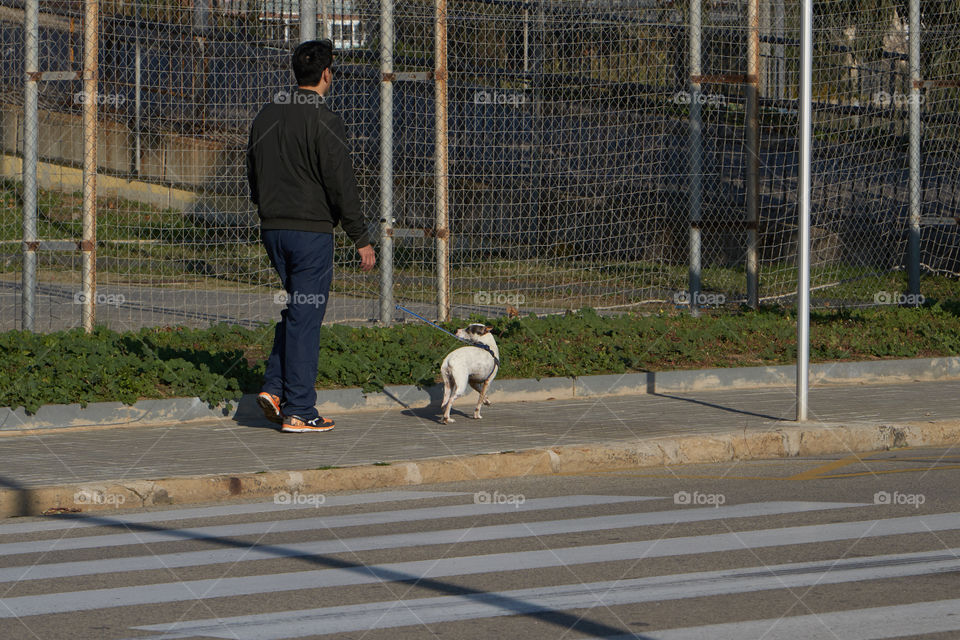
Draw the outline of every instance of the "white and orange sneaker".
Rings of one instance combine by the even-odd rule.
[[[322,432],[334,429],[334,422],[319,416],[309,421],[305,421],[296,416],[284,416],[281,431],[291,433]]]
[[[265,418],[270,421],[279,424],[283,424],[283,417],[281,412],[280,399],[278,396],[265,392],[260,392],[257,397],[257,403],[263,411]]]

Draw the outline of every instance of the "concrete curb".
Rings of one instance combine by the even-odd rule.
[[[795,366],[782,366],[672,371],[560,378],[499,380],[494,383],[492,397],[496,402],[513,402],[656,393],[673,393],[794,386],[795,382]],[[82,409],[78,404],[41,406],[35,415],[27,415],[24,409],[0,408],[0,434],[40,429],[123,426],[149,426],[200,420],[228,419],[233,420],[259,419],[262,415],[253,395],[244,395],[237,404],[212,407],[197,398],[180,398],[165,400],[142,400],[129,407],[118,402],[91,403]],[[825,363],[811,365],[811,384],[877,384],[960,379],[960,357]],[[318,395],[318,410],[325,415],[439,405],[443,387],[436,385],[425,389],[410,385],[388,387],[381,393],[364,393],[361,389],[321,390]]]
[[[86,512],[115,511],[130,508],[269,498],[281,493],[316,494],[470,480],[605,471],[690,464],[874,451],[913,446],[950,446],[960,444],[960,421],[897,424],[793,426],[764,431],[741,431],[715,435],[670,436],[622,442],[561,446],[491,454],[456,456],[329,469],[164,478],[160,479],[79,483],[0,491],[0,517],[35,515],[60,507],[81,508]]]

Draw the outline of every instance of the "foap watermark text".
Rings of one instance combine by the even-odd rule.
[[[881,107],[904,107],[912,104],[923,105],[926,97],[922,94],[903,93],[899,92],[889,93],[885,91],[878,91],[873,96],[874,102]]]
[[[319,507],[323,505],[326,499],[324,494],[303,494],[296,491],[292,492],[279,492],[274,495],[274,503],[280,505],[307,505],[315,507]]]
[[[300,292],[295,292],[279,291],[274,296],[274,303],[280,305],[306,305],[318,308],[325,305],[327,300],[325,294],[307,294]]]
[[[692,492],[684,491],[679,491],[674,494],[674,503],[678,505],[689,506],[689,505],[702,506],[711,506],[718,507],[726,503],[726,499],[724,494],[713,494],[701,493],[697,491]]]
[[[899,506],[904,505],[918,508],[926,502],[926,498],[924,494],[907,494],[896,491],[892,492],[882,491],[874,493],[874,504],[879,505],[895,505]]]
[[[126,99],[124,95],[116,93],[102,93],[96,92],[91,95],[84,91],[80,91],[73,94],[73,100],[74,104],[86,104],[88,97],[92,97],[94,104],[102,106],[119,106],[125,103]]]
[[[710,293],[698,292],[694,295],[687,291],[681,291],[674,294],[674,303],[677,305],[687,305],[693,302],[699,306],[719,306],[726,303],[726,295],[719,293]]]
[[[525,104],[528,100],[527,95],[520,91],[479,90],[475,92],[473,100],[475,104],[489,104],[519,106]]]
[[[695,102],[701,105],[716,106],[726,106],[728,102],[727,96],[720,94],[698,92],[694,95],[686,91],[678,91],[672,98],[673,103],[679,105],[688,105]]]
[[[525,300],[525,295],[518,293],[508,293],[502,292],[481,290],[476,292],[473,297],[474,304],[481,305],[507,305],[519,306],[524,304]]]
[[[925,297],[921,294],[906,294],[898,292],[882,291],[877,291],[874,296],[874,303],[880,305],[895,305],[918,306],[923,305],[925,301]]]
[[[119,307],[125,304],[127,298],[122,294],[108,294],[97,292],[91,298],[94,304],[98,306],[108,305],[109,306]],[[73,297],[74,304],[84,304],[88,298],[87,294],[83,292],[76,292]]]
[[[325,103],[325,97],[313,91],[296,91],[292,92],[282,90],[275,93],[272,101],[277,104],[308,104],[315,105]]]
[[[120,506],[126,502],[126,496],[120,494],[89,490],[80,490],[73,495],[73,502],[78,505],[97,505]]]
[[[512,505],[516,508],[525,503],[526,499],[523,494],[507,494],[496,491],[493,492],[481,491],[474,494],[474,504]]]

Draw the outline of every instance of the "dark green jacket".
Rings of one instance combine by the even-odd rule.
[[[330,110],[321,96],[315,92],[297,88],[292,92],[278,92],[273,101],[262,108],[252,123],[247,149],[247,169],[251,200],[257,205],[262,229],[281,229],[332,233],[335,226],[340,225],[358,248],[370,243],[363,215],[344,125],[340,116]]]

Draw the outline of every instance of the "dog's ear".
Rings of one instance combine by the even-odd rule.
[[[485,329],[483,334],[485,335],[491,333],[493,329],[493,327],[491,326],[485,326],[484,329]]]

